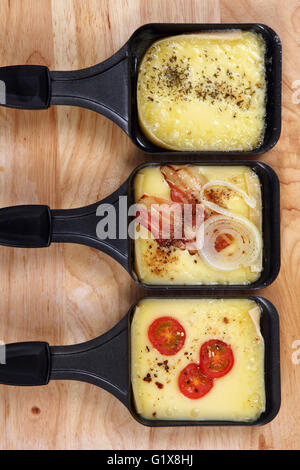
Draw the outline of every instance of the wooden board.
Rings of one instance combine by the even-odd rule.
[[[0,448],[5,449],[242,449],[300,448],[300,407],[299,396],[300,366],[292,363],[292,342],[300,338],[300,185],[299,134],[300,104],[293,104],[293,82],[300,79],[299,47],[300,41],[300,4],[298,0],[283,2],[276,0],[171,0],[150,0],[0,0],[0,65],[23,64],[44,64],[53,69],[75,69],[93,65],[112,55],[141,24],[153,22],[263,22],[274,28],[282,38],[284,55],[283,90],[283,131],[279,144],[261,159],[277,170],[281,184],[282,270],[276,282],[261,293],[275,303],[279,311],[281,322],[282,405],[278,418],[264,428],[203,428],[149,429],[136,423],[122,404],[107,393],[95,387],[78,383],[50,383],[48,387],[30,388],[0,387]],[[115,125],[103,117],[89,111],[66,107],[54,108],[46,111],[35,112],[0,109],[0,207],[26,203],[48,204],[53,208],[71,208],[95,202],[115,190],[137,164],[145,161],[145,156],[135,148],[126,135]],[[1,318],[0,339],[6,342],[33,340],[48,341],[52,344],[71,344],[91,339],[113,326],[126,312],[130,305],[142,292],[116,262],[95,250],[78,246],[56,246],[47,249],[33,250],[0,248],[0,312]]]

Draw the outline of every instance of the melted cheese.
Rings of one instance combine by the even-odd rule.
[[[265,103],[266,89],[264,56],[265,46],[262,38],[257,33],[236,31],[231,32],[188,34],[165,38],[154,43],[146,52],[139,69],[137,89],[137,99],[139,122],[142,130],[146,136],[158,146],[175,150],[219,150],[223,151],[236,150],[246,151],[258,147],[262,141],[265,127]]]
[[[147,284],[241,284],[247,285],[252,283],[258,279],[262,269],[261,254],[254,267],[241,267],[232,271],[223,271],[212,268],[203,260],[200,254],[190,255],[188,251],[172,247],[170,249],[160,248],[156,241],[150,238],[151,236],[147,229],[139,226],[138,238],[134,241],[135,251],[135,269],[138,279]],[[252,209],[246,204],[242,197],[235,193],[226,201],[227,208],[231,211],[246,217],[255,224],[261,233],[261,190],[258,176],[248,167],[238,166],[194,166],[190,165],[189,169],[204,181],[221,180],[233,183],[257,201],[256,207]],[[170,200],[170,189],[157,166],[149,166],[139,171],[135,179],[134,186],[136,203],[145,193]],[[229,245],[226,250],[233,249]]]
[[[264,360],[264,342],[259,329],[260,308],[253,300],[245,299],[143,299],[136,307],[131,327],[131,377],[136,409],[137,413],[146,419],[183,420],[218,420],[255,421],[265,409]],[[231,345],[235,361],[232,370],[225,376],[214,381],[214,385],[208,394],[199,399],[190,399],[182,395],[178,387],[178,377],[182,369],[191,362],[199,362],[199,353],[201,345],[210,339],[220,339]],[[175,317],[186,330],[186,339],[184,347],[174,356],[162,356],[150,343],[147,332],[150,325],[156,318],[164,315]],[[168,371],[160,364],[168,359]],[[142,379],[150,373],[151,381],[147,382]],[[252,320],[251,313],[256,310],[256,321]],[[162,384],[164,388],[158,388],[154,382]]]

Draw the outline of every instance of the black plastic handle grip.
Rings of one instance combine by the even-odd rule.
[[[50,71],[46,66],[10,66],[0,68],[0,105],[8,107],[23,109],[45,109],[52,105],[67,105],[78,106],[95,111],[106,116],[118,124],[128,134],[129,80],[127,43],[121,49],[108,59],[101,63],[88,68],[74,71]]]
[[[4,356],[4,361],[0,365],[0,383],[7,385],[19,385],[24,386],[45,385],[49,382],[50,370],[50,351],[48,343],[44,342],[24,342],[20,343],[14,343],[3,346],[5,354],[1,354]]]
[[[103,335],[92,340],[84,343],[66,346],[50,346],[51,365],[50,380],[73,380],[85,382],[95,385],[111,393],[115,396],[128,407],[130,377],[129,376],[129,318],[126,314],[117,325]]]
[[[7,107],[27,109],[45,109],[50,106],[51,92],[51,86],[50,73],[48,68],[44,66],[10,66],[0,68],[0,104]]]
[[[30,248],[37,248],[50,246],[51,240],[51,213],[48,206],[36,205],[26,205],[22,206],[17,206],[0,209],[0,244],[6,246]]]
[[[28,205],[16,206],[0,209],[0,245],[24,248],[37,248],[48,247],[52,242],[81,244],[95,248],[108,254],[118,261],[127,271],[131,272],[129,260],[129,240],[126,235],[127,231],[128,221],[127,219],[121,229],[119,226],[120,222],[120,211],[127,213],[128,209],[127,205],[128,201],[126,197],[129,191],[129,178],[119,189],[100,202],[80,208],[64,210],[50,210],[49,206],[35,205]],[[106,215],[106,205],[111,205],[115,208],[116,220],[116,234],[122,231],[122,235],[110,238],[99,238],[97,234],[97,225]],[[121,196],[125,198],[124,204],[119,203]],[[103,207],[103,211],[97,212]],[[124,225],[126,232],[124,236]]]
[[[112,393],[128,407],[129,377],[129,359],[128,314],[121,321],[110,330],[101,336],[85,343],[66,346],[51,346],[45,342],[28,342],[16,343],[0,346],[6,350],[1,351],[0,364],[0,384],[9,385],[19,385],[24,386],[45,385],[51,380],[76,380],[86,382],[100,387]]]

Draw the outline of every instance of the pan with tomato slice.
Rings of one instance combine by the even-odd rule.
[[[213,339],[206,342],[201,346],[200,353],[200,367],[203,373],[207,376],[213,378],[219,378],[225,376],[232,369],[234,362],[234,357],[233,352],[230,346],[224,342],[217,339]]]
[[[153,321],[149,327],[148,332],[148,336],[150,341],[154,348],[158,350],[161,354],[170,356],[171,355],[175,355],[183,346],[185,342],[186,335],[185,330],[181,324],[174,318],[170,316],[165,316],[157,319]]]
[[[47,385],[50,380],[76,380],[100,387],[113,395],[124,404],[136,421],[144,425],[153,427],[162,426],[199,426],[214,425],[224,426],[231,425],[242,426],[264,425],[271,421],[276,415],[280,406],[280,371],[279,326],[278,315],[273,305],[263,297],[251,296],[262,309],[261,330],[265,343],[266,411],[255,421],[210,420],[174,419],[148,419],[137,411],[135,403],[135,391],[132,386],[134,378],[131,360],[135,357],[132,337],[133,327],[132,323],[142,299],[134,304],[129,311],[113,328],[102,335],[86,342],[72,345],[52,346],[45,342],[27,342],[6,344],[6,364],[0,364],[0,383],[8,385],[31,386]],[[206,375],[198,363],[190,363],[178,372],[176,379],[176,384],[184,396],[191,399],[204,397],[212,389],[215,379]],[[207,294],[208,298],[221,298],[213,294]],[[146,347],[141,354],[148,354]],[[173,295],[172,300],[179,298]],[[175,319],[174,326],[179,322]],[[24,362],[24,358],[30,358]]]

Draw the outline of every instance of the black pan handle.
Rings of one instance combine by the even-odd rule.
[[[50,372],[50,351],[48,343],[42,342],[23,342],[21,343],[14,343],[5,345],[1,345],[0,378],[0,383],[7,385],[19,385],[24,386],[45,385],[49,382]]]
[[[51,360],[50,380],[75,380],[89,383],[100,387],[111,393],[128,406],[130,378],[129,375],[129,342],[128,333],[129,329],[128,325],[129,319],[127,314],[118,324],[102,336],[82,344],[67,346],[56,346],[50,348]]]
[[[51,230],[52,225],[51,214],[49,207],[40,205],[20,205],[22,206],[17,206],[0,209],[0,244],[7,246],[18,247],[37,248],[50,246],[51,240]]]
[[[1,348],[6,348],[1,352],[0,371],[0,383],[7,385],[35,386],[45,385],[51,380],[74,380],[86,382],[100,387],[112,393],[128,407],[129,387],[130,380],[129,374],[128,325],[128,314],[116,326],[102,336],[82,344],[67,346],[57,346],[51,347],[45,342],[31,342],[2,345]]]
[[[83,244],[103,251],[118,261],[129,272],[129,242],[127,234],[128,220],[127,216],[128,210],[128,201],[127,197],[129,184],[128,179],[118,190],[100,202],[85,207],[68,210],[50,210],[49,206],[33,205],[16,206],[0,209],[0,245],[27,248],[38,248],[47,247],[53,242]],[[101,238],[98,229],[100,222],[106,219],[108,213],[106,208],[112,208],[115,214],[116,232],[105,238],[105,233]]]
[[[101,63],[85,69],[74,71],[50,71],[46,66],[13,66],[0,68],[0,105],[8,107],[26,109],[45,109],[52,105],[67,105],[78,106],[92,110],[104,115],[118,124],[128,134],[129,96],[129,77],[128,48],[127,43],[113,56]]]
[[[50,106],[51,90],[51,84],[50,73],[47,67],[43,66],[9,66],[0,68],[0,104],[7,107],[26,109],[45,109]]]

